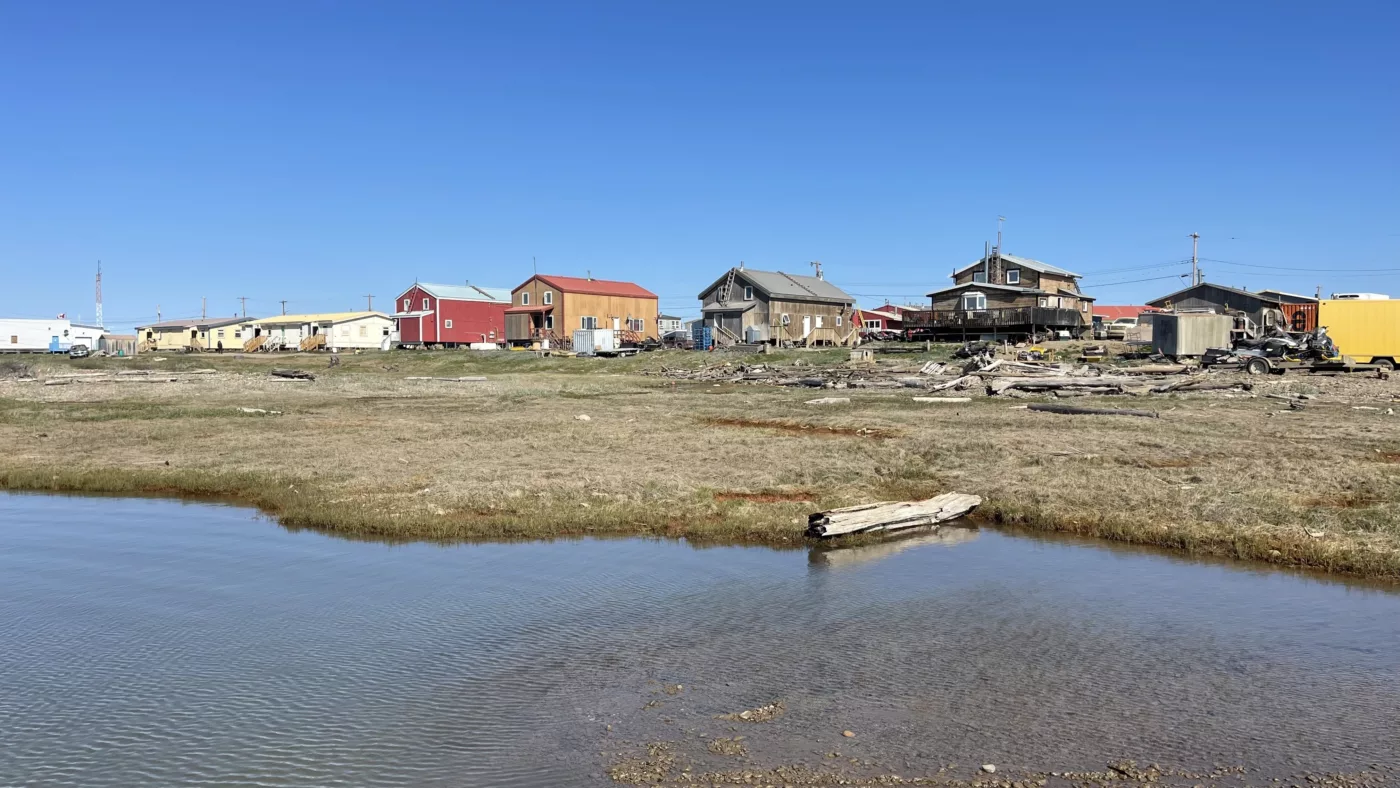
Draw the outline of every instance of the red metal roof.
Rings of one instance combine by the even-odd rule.
[[[1094,305],[1092,314],[1110,321],[1126,317],[1136,317],[1145,312],[1154,312],[1160,310],[1149,306],[1127,305]]]
[[[549,285],[564,293],[574,293],[655,299],[659,296],[633,283],[553,275],[537,275],[531,279],[536,279]],[[525,283],[515,289],[520,289]]]

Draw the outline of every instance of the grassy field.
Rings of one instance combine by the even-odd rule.
[[[1162,411],[1161,419],[1056,416],[1025,411],[1023,401],[979,397],[964,405],[916,405],[909,390],[849,390],[850,405],[810,406],[811,390],[667,380],[642,371],[743,359],[672,351],[623,360],[537,358],[530,354],[443,352],[349,355],[333,370],[324,356],[144,356],[129,360],[23,359],[43,375],[89,369],[219,370],[181,383],[44,385],[9,380],[0,360],[0,488],[203,496],[258,505],[291,527],[317,527],[350,536],[408,540],[505,539],[587,534],[641,534],[711,540],[798,544],[809,511],[864,501],[913,498],[953,490],[984,495],[983,518],[1027,527],[1400,580],[1400,417],[1386,412],[1397,385],[1377,380],[1269,380],[1255,394],[1306,386],[1320,396],[1301,413],[1290,413],[1280,400],[1202,394],[1093,401]],[[315,383],[273,383],[265,373],[272,365],[316,371]],[[769,363],[838,363],[844,352],[764,355]],[[413,375],[486,375],[486,383],[407,381]],[[893,362],[917,367],[923,355]],[[280,414],[248,414],[239,408],[259,408]]]

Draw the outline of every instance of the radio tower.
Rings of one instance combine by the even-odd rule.
[[[99,261],[96,277],[96,326],[105,328],[103,313],[102,294],[102,282],[101,265]]]

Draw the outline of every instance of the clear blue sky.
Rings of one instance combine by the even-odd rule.
[[[1189,257],[1191,230],[1201,238],[1208,280],[1257,288],[1400,291],[1400,4],[1392,2],[841,2],[269,2],[0,2],[0,316],[91,315],[93,268],[102,259],[109,325],[196,314],[205,295],[211,314],[233,314],[247,295],[249,314],[337,309],[362,307],[369,292],[379,307],[417,279],[512,287],[538,270],[638,281],[661,295],[663,312],[696,313],[695,293],[734,263],[806,273],[808,260],[823,260],[829,278],[869,303],[914,298],[944,283],[952,267],[975,260],[1004,214],[1007,250],[1079,271],[1101,303],[1135,303],[1175,288],[1185,267],[1149,268]]]

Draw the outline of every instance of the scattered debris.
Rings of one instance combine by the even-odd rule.
[[[756,723],[768,722],[783,716],[786,710],[784,702],[780,700],[773,703],[763,706],[734,713],[719,715],[715,718],[723,720]]]
[[[282,411],[270,410],[260,408],[240,407],[237,409],[242,413],[254,415],[282,415]]]
[[[997,771],[997,767],[993,764],[985,764],[980,767],[982,771],[989,774],[993,774]]]
[[[291,380],[304,380],[311,381],[315,380],[315,374],[301,370],[289,369],[273,369],[269,371],[272,377]]]
[[[848,397],[825,397],[812,400],[808,400],[805,404],[810,405],[826,405],[849,404],[852,400]]]
[[[855,733],[849,730],[842,731],[842,736],[848,738],[853,738],[857,735]]]
[[[957,493],[946,493],[923,501],[907,502],[884,502],[860,505],[815,513],[809,516],[807,532],[808,537],[828,537],[848,534],[887,531],[937,524],[963,516],[982,504],[980,496]]]
[[[916,396],[911,399],[915,402],[922,403],[967,403],[971,402],[971,398],[967,397],[920,397]]]
[[[579,421],[586,422],[591,421],[591,417],[586,414],[579,414],[574,417],[574,420]]]

